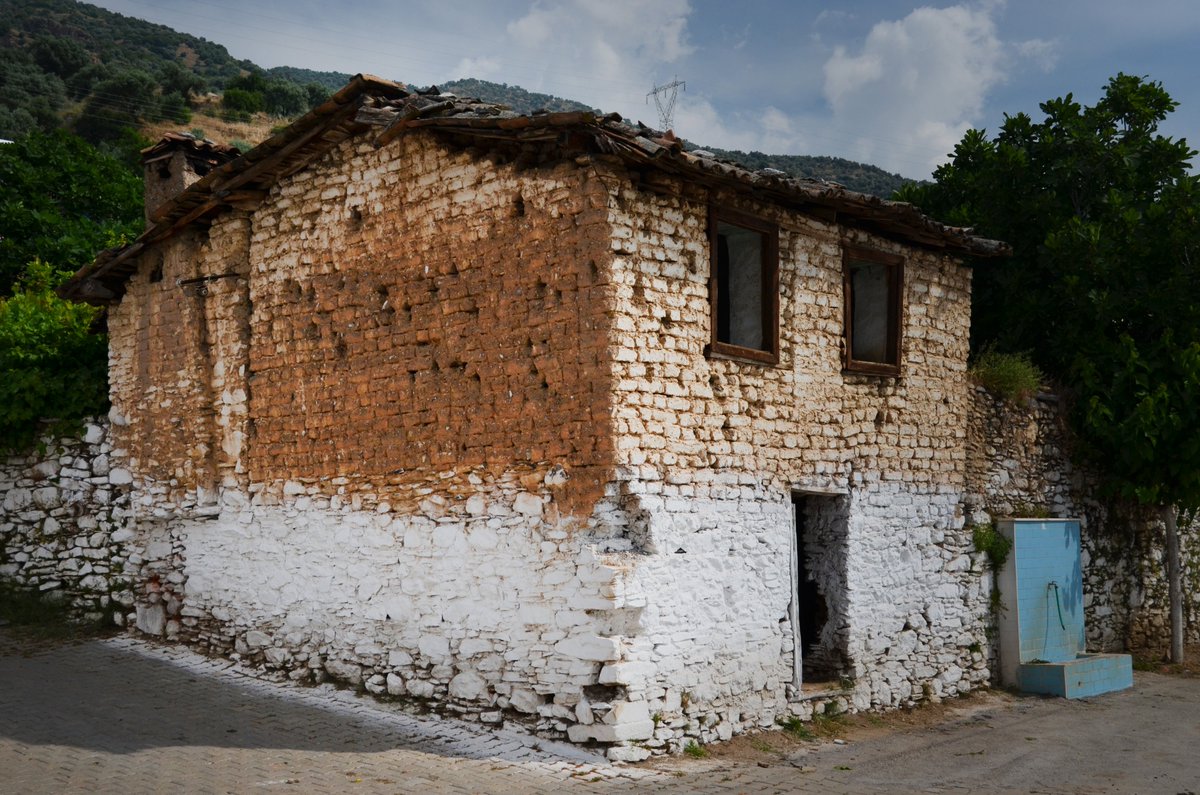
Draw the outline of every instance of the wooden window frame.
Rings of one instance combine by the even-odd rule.
[[[844,371],[854,373],[889,376],[899,376],[901,372],[903,347],[904,285],[904,257],[876,250],[852,246],[843,246],[844,352]],[[887,322],[888,346],[888,362],[873,362],[854,359],[853,332],[853,293],[850,264],[854,262],[865,262],[884,265],[888,267],[888,317]]]
[[[709,298],[711,317],[711,339],[705,350],[705,356],[775,366],[779,361],[779,229],[777,224],[753,215],[725,208],[710,207],[708,218],[708,237],[710,256]],[[718,273],[718,222],[724,222],[757,232],[763,236],[762,259],[762,279],[763,295],[761,299],[762,325],[768,345],[767,349],[756,349],[718,340],[720,295]]]

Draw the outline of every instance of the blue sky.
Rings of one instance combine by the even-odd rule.
[[[1006,113],[1037,113],[1038,102],[1070,92],[1086,104],[1096,101],[1107,79],[1121,71],[1158,79],[1181,105],[1163,131],[1200,144],[1200,0],[969,0],[928,4],[878,0],[840,2],[677,0],[568,0],[414,1],[344,0],[336,4],[296,0],[106,0],[99,5],[207,38],[256,63],[374,74],[419,85],[473,76],[568,97],[657,126],[657,113],[645,96],[652,86],[678,78],[687,84],[678,97],[674,127],[681,136],[705,145],[790,154],[836,155],[871,163],[916,178],[927,177],[970,126],[995,131]]]

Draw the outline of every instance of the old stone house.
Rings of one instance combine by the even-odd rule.
[[[243,156],[178,136],[147,151],[147,230],[132,246],[106,253],[76,275],[63,292],[108,306],[114,449],[130,471],[137,627],[257,661],[301,680],[331,675],[381,693],[427,698],[487,721],[528,714],[542,732],[616,745],[620,759],[769,724],[786,713],[811,714],[814,698],[861,710],[965,691],[988,680],[986,579],[973,566],[962,506],[967,485],[968,343],[971,272],[962,259],[1002,254],[1003,245],[933,222],[911,207],[772,172],[750,173],[649,129],[585,113],[518,114],[361,75],[311,113]]]

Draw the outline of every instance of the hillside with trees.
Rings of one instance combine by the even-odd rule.
[[[718,156],[753,170],[768,168],[782,171],[794,177],[817,179],[840,184],[852,190],[887,198],[903,187],[915,182],[898,174],[888,172],[875,166],[830,156],[784,155],[769,155],[756,151],[746,152],[703,147]]]
[[[148,143],[143,132],[193,128],[244,148],[269,134],[270,128],[311,108],[347,82],[352,75],[287,66],[262,69],[250,61],[233,58],[222,45],[166,27],[69,0],[0,0],[0,96],[0,137],[11,139],[33,130],[49,131],[63,126],[110,153],[134,164],[137,150]],[[841,183],[854,190],[888,196],[907,181],[875,167],[838,158],[709,149],[720,157],[753,169],[773,168],[798,177],[810,177]],[[442,90],[506,105],[519,112],[597,110],[579,102],[502,83],[467,78],[441,84]]]
[[[248,122],[253,114],[284,120],[303,112],[329,95],[332,74],[301,70],[266,72],[251,62],[233,58],[223,46],[158,25],[71,0],[0,0],[0,131],[0,137],[12,139],[36,130],[69,129],[89,142],[133,165],[137,150],[148,143],[140,131],[163,123],[186,128],[197,114],[210,114],[227,122]],[[219,104],[211,92],[225,93]],[[258,124],[256,133],[271,125]]]
[[[553,112],[590,111],[600,112],[600,110],[584,104],[552,95],[528,91],[518,86],[475,79],[459,79],[440,84],[441,90],[465,97],[474,97],[487,101],[505,105],[520,113],[532,113],[539,110]]]

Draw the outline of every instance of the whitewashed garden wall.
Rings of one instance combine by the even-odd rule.
[[[27,454],[0,458],[0,578],[67,601],[76,615],[93,621],[110,615],[117,624],[123,624],[126,610],[133,606],[132,582],[139,562],[126,545],[133,535],[127,527],[131,473],[123,467],[123,453],[109,444],[107,420],[86,423],[78,437],[44,438]]]

